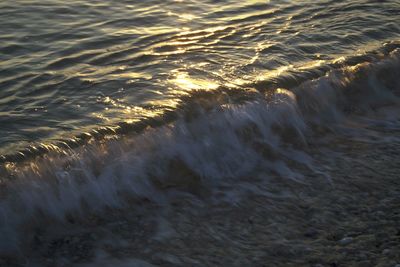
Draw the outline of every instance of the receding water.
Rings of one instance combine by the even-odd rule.
[[[68,1],[50,0],[37,1],[23,0],[2,0],[0,7],[0,154],[11,154],[30,145],[67,139],[102,126],[114,126],[124,122],[132,123],[144,117],[154,116],[167,108],[174,108],[183,94],[196,90],[212,90],[222,85],[233,87],[264,80],[291,69],[319,66],[330,60],[370,50],[385,42],[395,40],[400,37],[400,4],[397,0],[381,1],[362,0],[352,1],[230,1],[173,1],[99,0],[95,1],[79,0]]]

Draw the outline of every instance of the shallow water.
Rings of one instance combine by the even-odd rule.
[[[144,117],[154,116],[166,108],[175,108],[181,96],[195,90],[212,90],[221,85],[233,87],[264,80],[291,69],[306,68],[323,65],[327,61],[368,51],[385,42],[395,40],[400,36],[400,5],[398,1],[316,1],[312,4],[308,1],[175,1],[78,1],[45,0],[40,2],[23,0],[0,2],[0,89],[0,154],[12,154],[33,144],[50,143],[55,140],[64,140],[105,125],[112,126],[125,122],[132,123]]]
[[[316,154],[329,156],[337,152],[329,145],[335,135],[370,144],[388,143],[399,138],[400,70],[400,3],[396,1],[321,1],[312,4],[307,1],[229,1],[222,4],[217,1],[49,1],[38,3],[30,1],[4,1],[0,3],[0,58],[0,209],[0,252],[19,250],[24,242],[35,238],[36,228],[67,223],[90,213],[101,214],[104,209],[116,209],[145,200],[158,204],[168,203],[171,195],[189,193],[195,197],[236,203],[240,190],[268,193],[249,178],[263,176],[263,184],[269,186],[269,177],[279,176],[288,184],[312,185],[310,173],[332,184],[331,178],[315,161]]]

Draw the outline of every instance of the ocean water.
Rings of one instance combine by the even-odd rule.
[[[312,1],[191,1],[81,0],[61,1],[2,0],[0,4],[0,157],[0,250],[18,247],[21,229],[33,218],[44,217],[62,221],[67,216],[83,216],[86,209],[100,212],[105,207],[120,207],[130,198],[146,198],[157,203],[165,201],[164,191],[172,187],[202,195],[200,188],[214,189],[260,172],[273,172],[293,182],[303,182],[307,179],[295,165],[300,165],[319,173],[307,148],[314,142],[322,142],[329,134],[341,132],[376,143],[380,137],[368,135],[363,129],[380,124],[389,130],[398,130],[400,126],[397,116],[400,91],[400,2],[396,0]],[[383,119],[376,119],[372,113],[388,107]]]
[[[324,65],[333,60],[371,50],[385,42],[395,41],[399,34],[399,1],[317,1],[312,4],[308,1],[92,1],[1,1],[0,58],[1,65],[0,80],[1,91],[0,122],[0,154],[12,154],[29,146],[67,139],[103,126],[114,127],[122,123],[132,123],[143,118],[155,116],[166,109],[175,109],[182,95],[190,94],[192,90],[210,90],[223,86],[236,88],[266,80],[273,76],[303,68],[310,69]]]

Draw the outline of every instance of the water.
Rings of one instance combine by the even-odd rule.
[[[320,65],[330,60],[370,50],[384,42],[395,40],[400,34],[398,1],[321,1],[311,4],[307,1],[226,1],[222,3],[218,1],[63,1],[52,0],[37,2],[35,1],[1,1],[0,58],[1,107],[0,112],[0,154],[11,154],[30,145],[66,139],[102,126],[113,126],[122,122],[132,123],[144,117],[153,116],[166,108],[174,109],[181,96],[195,90],[212,90],[221,85],[240,86],[245,83],[259,81],[291,68]]]
[[[274,173],[294,183],[307,183],[302,167],[330,180],[313,162],[310,146],[323,146],[332,134],[341,134],[371,143],[384,141],[371,130],[378,126],[394,132],[399,130],[398,110],[400,87],[400,4],[397,0],[379,1],[268,1],[91,1],[6,1],[0,2],[0,162],[0,200],[0,250],[9,250],[19,246],[19,232],[29,232],[28,222],[34,218],[41,225],[43,218],[60,221],[69,216],[83,216],[88,209],[100,213],[105,208],[124,207],[126,199],[149,199],[156,203],[165,203],[169,196],[164,192],[173,188],[199,196],[219,190],[256,173]]]

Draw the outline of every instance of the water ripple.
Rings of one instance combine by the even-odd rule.
[[[218,1],[162,1],[158,0],[144,1],[129,0],[117,1],[93,1],[79,0],[73,1],[45,0],[37,3],[27,0],[7,0],[0,3],[0,40],[0,109],[5,115],[1,117],[0,138],[0,152],[4,153],[23,148],[33,143],[55,140],[61,136],[68,137],[102,126],[136,120],[144,116],[137,112],[126,112],[126,107],[173,107],[183,93],[196,89],[210,90],[220,85],[256,82],[266,75],[291,66],[298,66],[321,60],[330,60],[372,49],[381,43],[400,38],[400,6],[397,0],[379,1],[366,0],[348,1],[321,0],[313,3],[306,1],[227,1],[222,4]],[[107,105],[97,101],[98,97],[109,97],[124,104],[125,109],[118,105]]]

